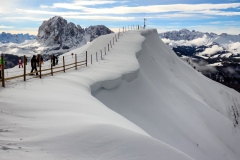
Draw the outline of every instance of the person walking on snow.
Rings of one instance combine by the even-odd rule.
[[[32,76],[34,74],[32,73],[34,69],[36,71],[36,75],[38,75],[37,68],[37,64],[38,62],[36,58],[36,54],[35,56],[34,54],[31,60],[31,67],[32,67],[31,71],[32,75],[31,73]]]
[[[22,67],[23,69],[23,65],[22,58],[20,56],[18,61],[19,63],[19,68],[21,68]]]
[[[2,79],[2,60],[0,56],[0,79]]]
[[[56,57],[56,65],[58,65],[58,59],[59,59],[58,55],[54,56]]]
[[[54,54],[52,56],[52,66],[55,66],[56,62],[55,64],[56,60],[55,62],[56,58]]]

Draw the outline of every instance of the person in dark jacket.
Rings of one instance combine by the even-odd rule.
[[[54,54],[52,56],[52,66],[55,66],[56,62],[55,64],[56,58]]]
[[[37,71],[37,64],[38,62],[36,58],[36,54],[35,56],[34,54],[31,60],[31,66],[32,68],[31,72],[32,74],[33,70]],[[38,72],[36,72],[36,75],[38,75]]]
[[[0,79],[2,79],[2,72],[1,74],[2,68],[2,60],[0,56]]]

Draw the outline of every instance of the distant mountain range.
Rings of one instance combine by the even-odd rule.
[[[206,33],[193,30],[194,31],[190,31],[186,29],[181,29],[183,30],[175,31],[171,31],[159,34],[160,38],[173,49],[176,53],[180,55],[193,56],[198,56],[204,58],[218,58],[223,57],[227,58],[236,57],[240,57],[240,35],[231,35],[224,33],[220,35],[218,35],[214,33]]]
[[[3,32],[1,33],[0,34],[0,42],[3,43],[11,43],[9,42],[16,43],[22,43],[27,40],[32,40],[36,38],[36,36],[27,34],[12,34]]]
[[[168,45],[173,49],[175,53],[195,69],[211,79],[230,87],[240,92],[240,35],[231,35],[224,33],[220,35],[213,33],[206,33],[195,31],[190,31],[186,29],[183,29],[179,31],[172,31],[159,34],[160,38]]]
[[[110,29],[103,25],[89,26],[91,27],[84,28],[71,22],[68,23],[66,20],[59,16],[55,16],[44,22],[42,24],[39,28],[37,36],[26,34],[16,34],[4,33],[0,34],[0,54],[3,53],[8,54],[12,54],[20,56],[25,55],[39,54],[62,54],[68,51],[81,46],[94,39],[102,35],[113,33]]]

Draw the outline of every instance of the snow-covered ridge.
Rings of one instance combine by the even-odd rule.
[[[12,34],[3,32],[1,33],[0,34],[0,42],[3,43],[22,43],[27,40],[32,40],[36,38],[36,36],[27,34]]]
[[[101,61],[80,70],[63,73],[41,79],[33,79],[25,83],[21,83],[5,89],[0,94],[0,113],[2,120],[0,122],[2,139],[0,154],[4,159],[47,159],[70,159],[75,160],[79,159],[122,160],[143,160],[147,159],[156,160],[162,159],[179,160],[191,159],[208,160],[212,159],[227,160],[238,160],[240,144],[239,124],[234,128],[234,119],[231,114],[233,105],[239,111],[240,105],[239,93],[212,81],[201,75],[179,59],[172,50],[160,40],[155,29],[129,31],[124,34]],[[65,54],[71,54],[71,52],[82,53],[86,50],[97,49],[103,47],[112,39],[113,35],[106,35],[98,38],[87,45]]]

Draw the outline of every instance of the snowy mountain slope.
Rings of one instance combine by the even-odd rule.
[[[5,89],[1,89],[0,96],[0,107],[1,145],[0,156],[4,159],[104,159],[119,159],[134,160],[149,159],[153,160],[166,159],[178,160],[185,159],[227,159],[234,160],[239,158],[240,138],[239,125],[233,126],[234,121],[230,108],[232,104],[239,110],[240,99],[239,93],[212,81],[206,78],[183,62],[159,39],[156,30],[130,31],[124,34],[101,61],[83,69],[46,77],[42,79],[32,79],[25,83],[18,83]],[[85,53],[86,48],[92,54],[104,46],[112,39],[113,33],[98,38],[89,44],[65,54],[78,53]],[[99,99],[94,98],[91,93]]]
[[[94,94],[96,97],[110,108],[119,113],[139,126],[152,136],[180,150],[196,159],[237,159],[240,157],[239,153],[240,149],[239,128],[233,126],[234,121],[231,110],[231,106],[236,106],[239,110],[240,104],[239,93],[233,90],[212,81],[208,79],[185,64],[167,47],[159,39],[155,32],[145,36],[146,40],[143,45],[143,48],[139,54],[140,71],[137,79],[129,83],[123,81],[119,87],[111,91],[105,90],[101,90]]]
[[[83,159],[140,160],[148,159],[157,160],[161,157],[165,159],[171,159],[190,160],[191,158],[182,152],[150,136],[140,128],[131,122],[110,109],[91,95],[91,90],[96,90],[102,87],[110,89],[116,87],[122,79],[122,73],[124,79],[128,80],[132,79],[131,75],[137,71],[139,66],[134,54],[141,49],[141,42],[145,39],[137,32],[133,32],[122,37],[104,59],[105,60],[83,69],[47,77],[42,79],[32,79],[25,83],[18,83],[5,89],[1,89],[0,96],[0,108],[1,119],[0,123],[1,129],[1,143],[0,156],[4,159],[25,159],[23,160],[33,159],[37,160],[44,159]],[[86,48],[90,53],[94,49],[98,49],[107,44],[111,40],[114,35],[110,35],[102,36],[90,43],[71,52],[82,53]],[[123,47],[131,42],[131,47]],[[70,52],[65,54],[66,56],[72,54]],[[127,64],[121,68],[123,62]]]
[[[0,42],[3,43],[18,43],[18,44],[23,42],[27,40],[32,40],[36,38],[36,36],[27,34],[14,34],[2,32],[0,35]]]

